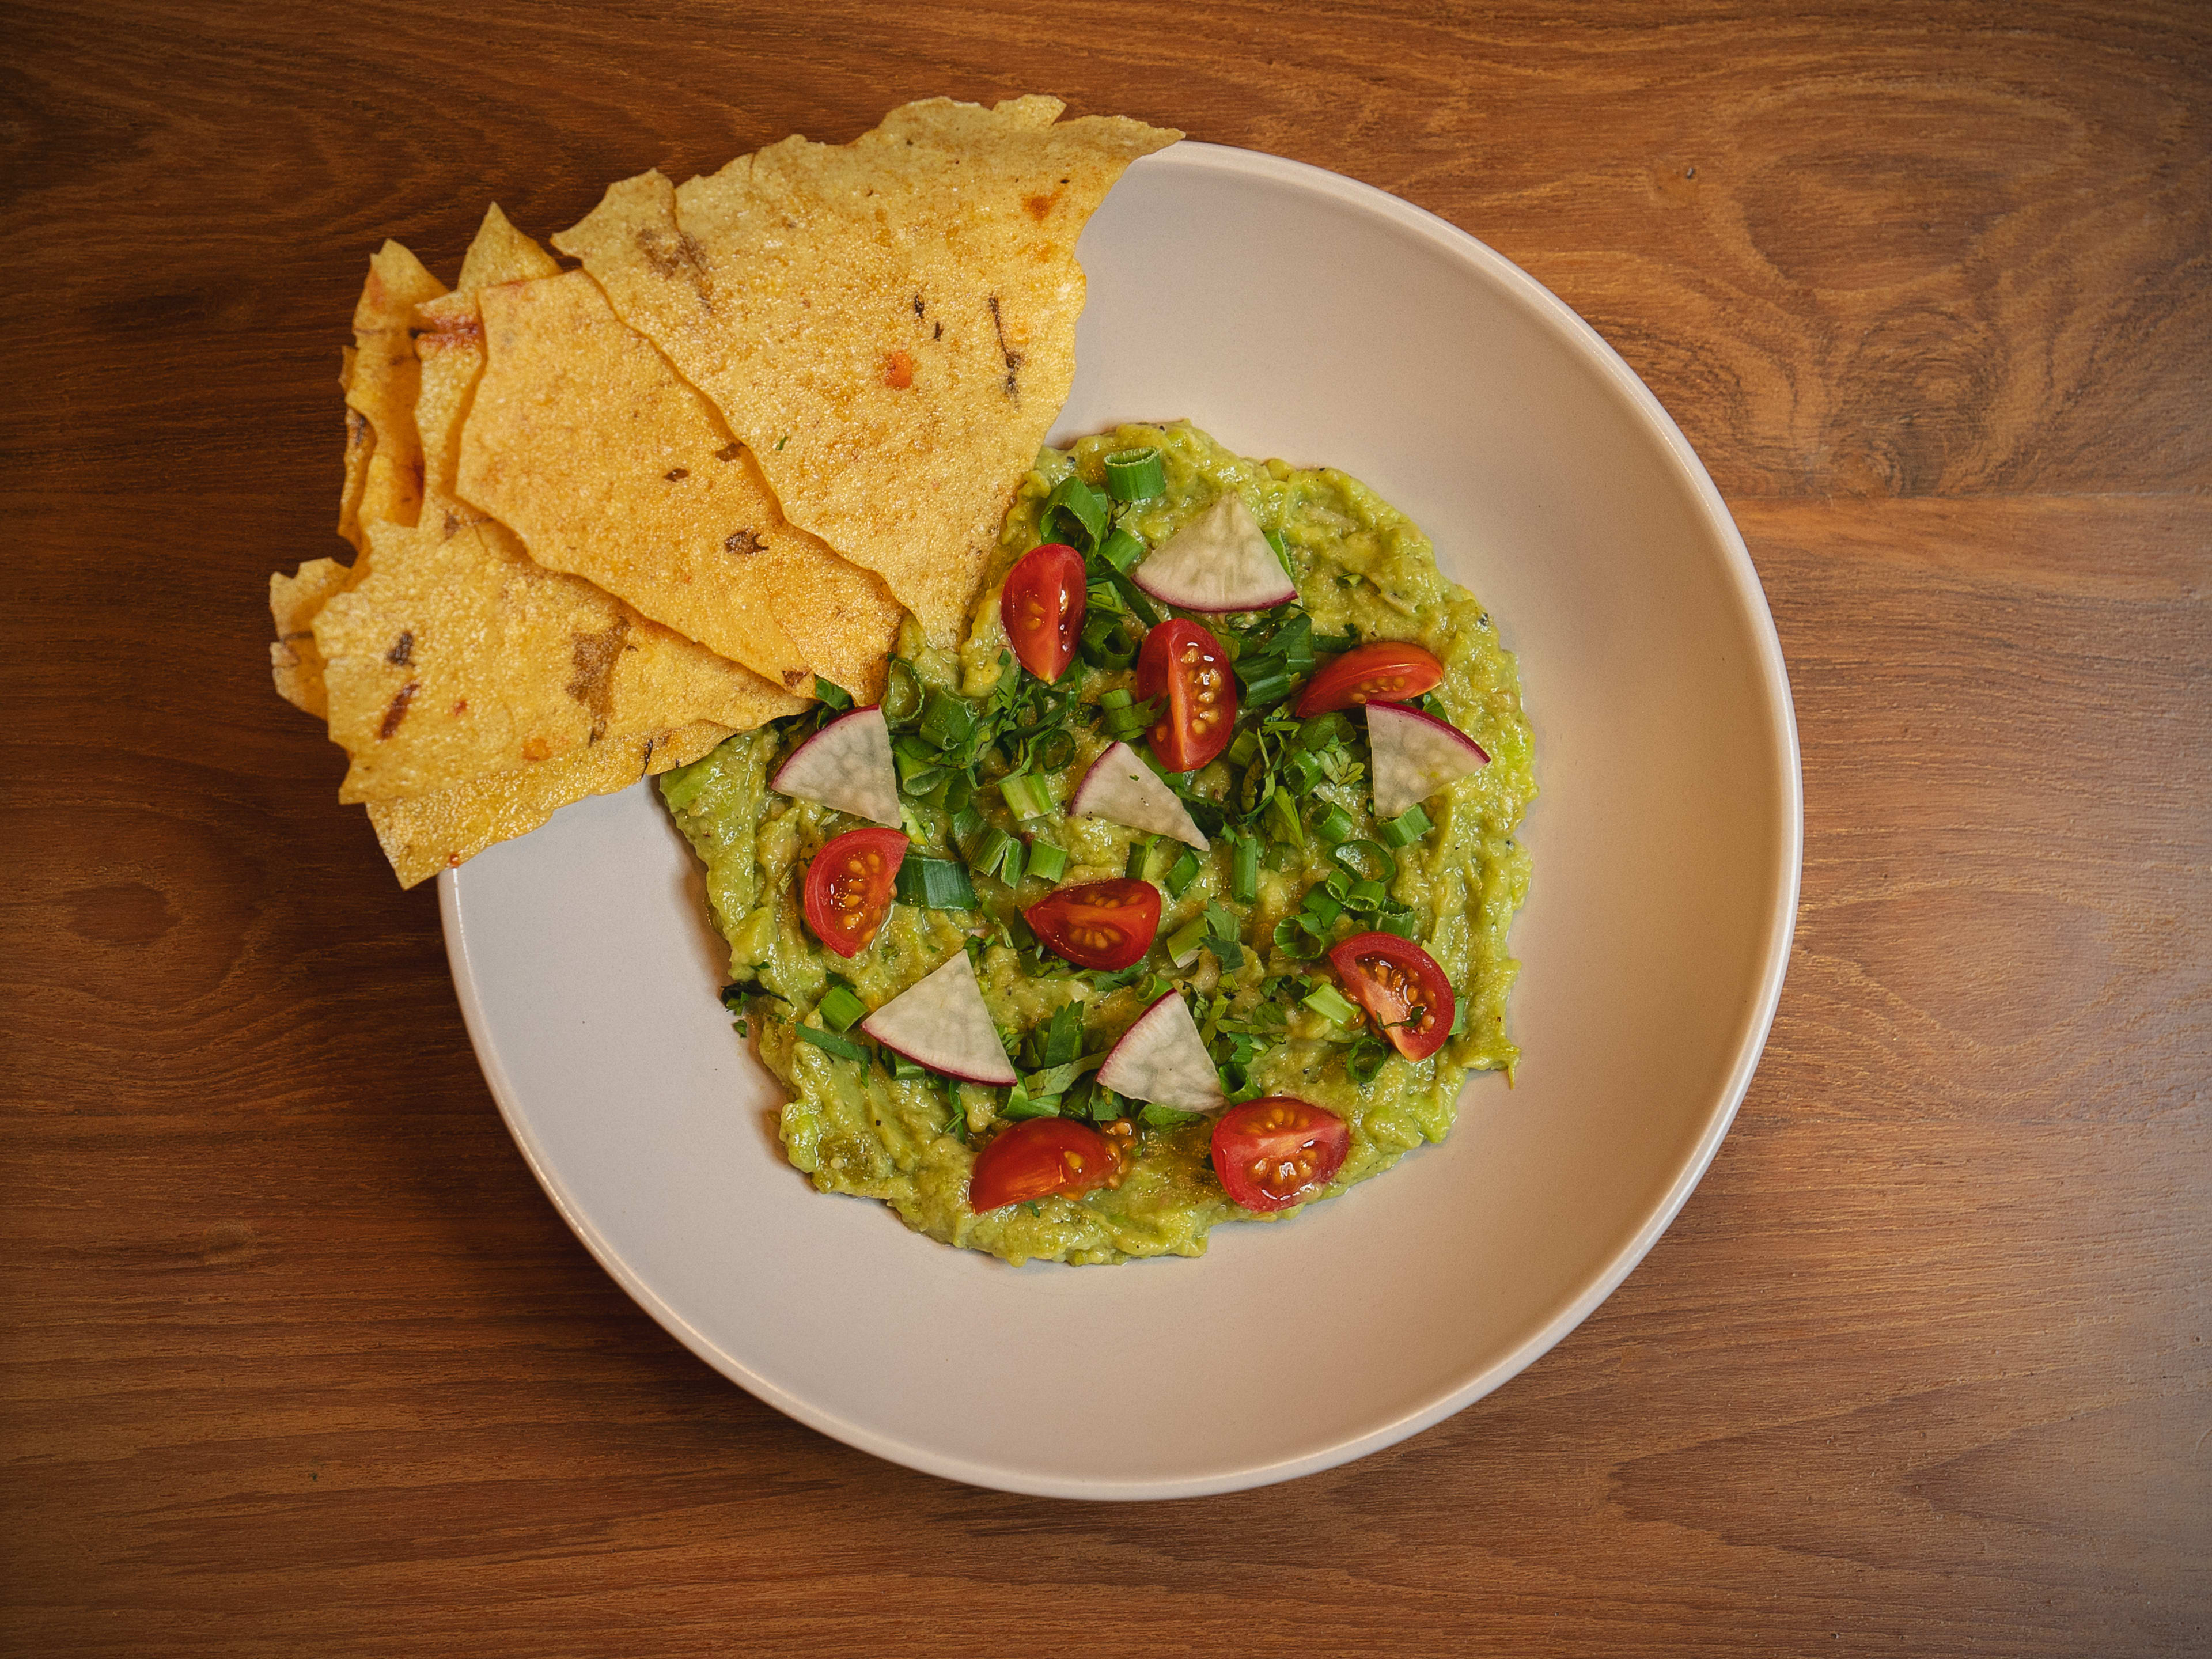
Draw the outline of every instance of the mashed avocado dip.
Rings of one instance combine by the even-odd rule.
[[[1200,1255],[1215,1223],[1261,1218],[1229,1200],[1209,1159],[1212,1120],[1133,1102],[1097,1087],[1091,1073],[1115,1038],[1164,991],[1182,990],[1231,1100],[1295,1095],[1345,1119],[1351,1145],[1329,1196],[1449,1133],[1465,1073],[1515,1066],[1504,1013],[1517,965],[1506,952],[1506,930],[1529,877],[1515,829],[1534,791],[1516,665],[1478,601],[1438,573],[1431,544],[1407,518],[1344,473],[1237,458],[1193,427],[1130,426],[1041,454],[1009,513],[967,641],[956,651],[930,648],[908,619],[885,692],[909,851],[889,919],[872,943],[849,959],[824,951],[802,921],[800,887],[812,854],[860,819],[769,788],[776,764],[821,722],[814,713],[738,736],[660,782],[674,818],[703,862],[714,920],[732,946],[730,1003],[787,1090],[780,1132],[788,1158],[823,1190],[882,1199],[914,1230],[1007,1259],[1103,1263],[1164,1254]],[[1127,581],[1127,570],[1228,490],[1238,492],[1297,581],[1297,602],[1268,611],[1200,617],[1234,653],[1241,696],[1236,740],[1219,759],[1170,782],[1212,842],[1206,853],[1066,808],[1083,772],[1118,736],[1145,748],[1132,665],[1146,624],[1167,612]],[[1364,720],[1354,712],[1297,720],[1289,711],[1314,672],[1356,641],[1415,641],[1442,663],[1444,678],[1420,705],[1477,742],[1491,759],[1389,825],[1372,816]],[[856,1023],[964,948],[1021,1081],[1012,1089],[948,1081],[868,1041]],[[1329,944],[1374,927],[1418,940],[1449,977],[1460,1012],[1453,1036],[1431,1059],[1408,1063],[1330,994]],[[1006,1121],[1049,1113],[1106,1129],[1123,1154],[1117,1185],[975,1213],[966,1198],[976,1153]],[[1143,963],[1116,973],[1078,969],[1036,943],[1021,914],[1058,886],[1127,876],[1158,882],[1165,900],[1158,938]],[[1088,550],[1089,608],[1077,661],[1050,686],[1014,662],[1000,619],[1000,587],[1020,555],[1047,540]],[[1147,447],[1160,453],[1165,486],[1146,500],[1109,504],[1105,458]]]

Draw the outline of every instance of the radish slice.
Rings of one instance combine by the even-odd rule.
[[[1240,495],[1231,489],[1148,556],[1132,574],[1132,580],[1148,595],[1179,608],[1202,612],[1231,612],[1265,609],[1295,600],[1297,592]]]
[[[1133,828],[1169,836],[1203,851],[1210,845],[1175,794],[1127,742],[1114,742],[1087,770],[1069,803],[1069,816],[1096,816]]]
[[[1170,991],[1158,999],[1121,1035],[1097,1073],[1099,1084],[1124,1095],[1183,1111],[1207,1113],[1226,1104],[1219,1077],[1181,991]]]
[[[964,949],[955,952],[945,963],[865,1018],[860,1026],[871,1037],[933,1071],[962,1080],[990,1085],[1010,1085],[1018,1080],[983,998],[970,959]]]
[[[1394,818],[1452,782],[1487,763],[1490,757],[1479,745],[1447,722],[1407,706],[1386,702],[1368,704],[1367,715],[1371,754],[1374,811],[1378,818]]]
[[[901,826],[896,774],[887,724],[878,705],[856,708],[828,723],[799,747],[776,772],[770,787],[781,793],[811,800],[890,827]]]

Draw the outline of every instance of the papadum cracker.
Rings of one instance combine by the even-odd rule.
[[[474,781],[411,800],[369,803],[368,814],[379,842],[404,887],[410,887],[447,868],[457,866],[491,845],[524,835],[544,823],[558,808],[592,794],[614,793],[638,781],[697,760],[732,733],[726,727],[701,723],[590,749],[523,773]]]
[[[653,346],[620,321],[590,276],[573,271],[555,278],[490,287],[479,293],[487,359],[459,445],[459,493],[514,529],[538,562],[588,579],[652,618],[789,688],[807,690],[816,672],[863,696],[874,694],[900,609],[878,581],[787,521],[739,443]]]
[[[415,350],[420,364],[420,383],[414,414],[422,450],[425,495],[472,519],[482,515],[460,500],[457,481],[461,428],[484,362],[482,322],[477,295],[485,287],[558,275],[560,265],[532,240],[514,228],[495,203],[488,210],[468,250],[454,290],[416,307]]]
[[[421,456],[413,414],[419,376],[412,338],[415,307],[447,291],[405,246],[388,240],[374,257],[354,318],[356,354],[345,397],[349,408],[365,417],[375,433],[375,442],[367,456],[362,489],[356,509],[356,533],[348,538],[362,548],[357,526],[378,520],[412,526],[419,511],[422,487]]]
[[[737,730],[805,708],[807,698],[780,689],[648,619],[588,582],[540,567],[497,522],[450,525],[427,515],[416,527],[371,524],[368,574],[325,604],[312,623],[327,691],[331,736],[352,759],[339,799],[350,801],[416,799],[469,781],[538,766],[595,747],[704,720]]]
[[[1082,226],[1130,161],[1176,141],[1179,133],[1115,117],[1059,122],[1060,100],[1031,96],[988,108],[941,99],[905,106],[847,147],[791,138],[675,190],[657,173],[616,185],[595,213],[553,240],[599,281],[621,318],[655,343],[753,451],[787,519],[883,578],[939,645],[954,642],[1012,497],[1068,393],[1085,280],[1073,252]]]
[[[270,579],[270,606],[276,635],[270,647],[272,673],[277,690],[296,708],[319,719],[328,717],[322,659],[312,632],[312,621],[328,599],[350,583],[354,571],[330,558],[303,562],[292,578],[273,572]]]

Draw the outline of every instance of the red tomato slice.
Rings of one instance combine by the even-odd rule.
[[[1342,1118],[1295,1097],[1272,1097],[1234,1105],[1218,1117],[1212,1138],[1212,1163],[1227,1194],[1240,1207],[1258,1212],[1279,1211],[1303,1201],[1329,1183],[1343,1164],[1348,1147],[1349,1128]]]
[[[1145,957],[1157,933],[1162,909],[1161,891],[1147,880],[1117,878],[1060,889],[1024,912],[1025,919],[1041,942],[1068,961],[1085,968],[1113,970],[1134,965]]]
[[[1440,684],[1445,672],[1439,660],[1421,647],[1407,641],[1379,641],[1356,647],[1321,668],[1299,697],[1293,712],[1301,719],[1379,701],[1407,702]]]
[[[1418,1062],[1436,1052],[1449,1035],[1455,1012],[1455,994],[1441,967],[1421,946],[1391,934],[1377,932],[1353,935],[1329,950],[1329,960],[1341,979],[1346,992],[1370,1015],[1401,1056]]]
[[[1176,617],[1155,626],[1146,635],[1138,659],[1136,696],[1139,701],[1164,700],[1164,712],[1150,734],[1152,747],[1170,772],[1189,772],[1207,763],[1224,749],[1231,739],[1237,704],[1237,689],[1227,656],[1218,638],[1200,623]]]
[[[977,1156],[969,1182],[969,1205],[977,1214],[1010,1204],[1028,1201],[1058,1194],[1074,1196],[1107,1184],[1119,1174],[1119,1157],[1105,1137],[1091,1128],[1069,1120],[1047,1116],[1015,1123],[992,1139]]]
[[[1001,618],[1015,654],[1024,668],[1047,683],[1055,682],[1073,659],[1087,605],[1083,556],[1067,545],[1046,543],[1024,554],[1010,572],[1001,590]]]
[[[908,846],[907,836],[896,830],[872,827],[844,833],[826,842],[808,866],[804,884],[804,912],[808,927],[828,949],[843,957],[854,956],[872,940],[890,910],[898,871]]]

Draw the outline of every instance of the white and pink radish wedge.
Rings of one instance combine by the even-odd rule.
[[[1181,991],[1170,991],[1156,1000],[1116,1041],[1097,1074],[1098,1083],[1117,1093],[1179,1110],[1200,1114],[1218,1109],[1227,1103],[1219,1077]]]
[[[1097,817],[1131,828],[1165,836],[1204,852],[1210,845],[1176,796],[1128,744],[1117,741],[1109,747],[1087,770],[1069,802],[1068,815]]]
[[[1135,584],[1149,595],[1175,607],[1200,612],[1219,613],[1265,610],[1296,599],[1297,590],[1239,493],[1231,489],[1155,550],[1130,574]]]
[[[854,709],[828,722],[794,751],[772,778],[771,787],[780,793],[823,805],[890,827],[902,826],[896,773],[887,723],[878,705]]]
[[[964,949],[955,952],[945,963],[862,1020],[860,1027],[876,1041],[934,1072],[963,1081],[1000,1085],[1014,1084],[1017,1077],[981,994],[970,959]]]
[[[1488,754],[1450,724],[1405,705],[1375,702],[1366,707],[1372,767],[1372,793],[1375,815],[1381,819],[1395,818],[1449,784],[1488,763]]]

